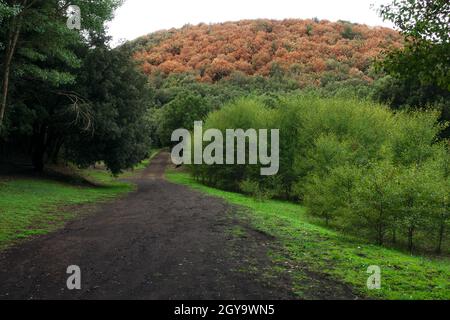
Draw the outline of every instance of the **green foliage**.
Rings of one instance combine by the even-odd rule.
[[[184,128],[189,130],[193,130],[194,121],[199,121],[204,120],[209,111],[209,107],[206,102],[206,99],[198,95],[188,92],[180,92],[176,97],[162,108],[157,118],[156,131],[160,141],[159,141],[161,145],[171,145],[171,135],[173,131],[180,128]]]
[[[424,110],[431,108],[440,111],[440,121],[443,125],[450,120],[450,91],[446,89],[440,88],[434,84],[423,85],[414,78],[408,79],[401,79],[395,76],[388,75],[380,78],[374,82],[369,94],[365,95],[371,97],[375,100],[388,104],[392,109],[399,110]],[[450,137],[450,128],[448,127],[441,132],[441,136],[446,138]]]
[[[349,228],[361,228],[366,231],[370,238],[375,239],[377,244],[384,245],[386,235],[389,228],[395,226],[395,222],[399,207],[395,203],[398,199],[398,193],[397,186],[395,181],[397,168],[388,162],[384,161],[373,165],[355,182],[355,186],[350,191],[352,194],[352,200],[350,203],[351,210],[348,210],[345,222]]]
[[[354,188],[356,183],[361,179],[362,175],[361,169],[354,166],[345,165],[331,169],[327,175],[320,177],[315,173],[308,178],[309,182],[303,188],[303,184],[300,180],[294,188],[294,192],[305,195],[304,203],[312,214],[323,219],[328,226],[333,221],[338,221],[343,225],[349,223],[348,217],[351,213]]]
[[[7,3],[6,4],[4,0],[0,0],[0,25],[2,25],[2,22],[7,19],[19,13],[21,9],[20,6],[16,5],[11,5]],[[0,43],[0,49],[3,49],[3,46],[1,42]]]
[[[449,71],[450,69],[450,42],[434,44],[426,40],[416,42],[408,42],[404,49],[392,52],[388,54],[382,63],[382,69],[388,73],[404,81],[412,82],[417,81],[422,85],[435,85],[443,89],[450,91],[449,85],[450,81]]]
[[[353,30],[352,25],[348,23],[345,23],[344,28],[341,34],[343,38],[348,40],[352,40],[358,37],[361,37],[361,35]]]
[[[85,43],[86,39],[83,34],[68,28],[66,24],[67,19],[66,15],[67,5],[60,2],[42,1],[36,1],[24,7],[19,3],[9,9],[7,17],[14,15],[19,17],[24,21],[20,25],[13,19],[3,21],[0,39],[6,39],[9,32],[14,32],[15,28],[19,28],[20,35],[17,45],[17,54],[13,61],[16,76],[20,79],[29,77],[43,82],[47,82],[55,87],[74,82],[73,68],[79,67],[81,62],[75,51],[77,46],[81,43]],[[70,3],[72,5],[78,5],[82,13],[82,31],[91,38],[104,31],[104,22],[112,18],[113,11],[120,5],[121,1],[113,0],[104,0],[93,3],[87,0],[77,0]],[[72,70],[65,69],[67,67],[72,68]],[[5,6],[0,4],[0,8]]]
[[[414,256],[368,243],[360,238],[354,238],[318,225],[310,218],[305,207],[288,202],[273,200],[262,202],[244,195],[220,190],[207,187],[197,182],[186,173],[168,171],[166,175],[170,181],[188,186],[214,196],[223,198],[231,203],[248,208],[245,212],[239,212],[239,216],[245,224],[249,223],[251,227],[273,237],[280,242],[282,250],[276,250],[270,256],[273,261],[283,266],[282,272],[289,272],[293,288],[300,298],[308,298],[307,292],[312,290],[314,294],[323,287],[321,282],[317,287],[311,287],[307,279],[311,272],[324,274],[337,281],[343,282],[351,286],[361,295],[375,298],[388,299],[441,299],[448,300],[450,296],[450,270],[448,258],[434,259]],[[367,268],[371,265],[379,265],[382,271],[382,285],[380,290],[367,290]]]
[[[226,105],[221,109],[209,114],[204,125],[204,130],[211,128],[218,129],[222,131],[223,136],[225,136],[225,130],[232,128],[244,129],[242,130],[253,129],[257,130],[271,127],[270,123],[273,116],[273,110],[265,106],[261,99],[253,98],[239,99]],[[251,183],[257,185],[260,181],[260,170],[259,166],[251,165],[213,165],[193,166],[193,170],[196,177],[209,184],[222,187],[222,188],[235,190],[239,189],[240,183],[246,180],[251,180]],[[270,188],[266,184],[254,189],[253,193],[263,193]],[[245,156],[248,160],[248,149]]]
[[[92,127],[82,133],[68,136],[65,147],[66,159],[71,160],[82,166],[87,166],[102,160],[115,175],[123,169],[132,167],[146,157],[150,148],[150,133],[147,129],[144,118],[149,102],[148,90],[145,77],[137,71],[134,64],[127,57],[129,53],[120,51],[112,51],[105,47],[98,47],[87,52],[78,80],[79,87],[78,91],[89,101],[89,115],[93,120]]]
[[[411,112],[407,113],[403,112],[397,113],[395,120],[396,126],[392,143],[393,158],[394,162],[404,165],[421,164],[432,156],[434,152],[436,152],[434,144],[441,130],[445,127],[437,122],[440,113],[433,111],[426,111],[424,112]]]
[[[24,6],[24,2],[18,1],[19,12],[10,13],[1,1],[1,17],[8,17],[1,22],[0,40],[9,39],[7,48],[0,51],[1,70],[12,70],[2,81],[9,81],[8,90],[1,93],[7,104],[6,120],[2,129],[2,157],[11,154],[29,158],[36,170],[42,170],[47,162],[63,159],[84,167],[101,160],[115,174],[140,162],[148,153],[150,142],[150,132],[144,116],[150,103],[150,92],[146,84],[146,78],[139,73],[130,58],[130,52],[124,49],[110,50],[107,45],[109,39],[105,35],[105,22],[112,19],[114,10],[123,2],[118,0],[105,0],[93,2],[89,0],[77,0],[69,2],[33,1]],[[78,5],[81,11],[81,30],[71,30],[66,24],[69,5]],[[10,41],[16,34],[19,35],[14,43]],[[5,110],[3,103],[0,111]]]
[[[172,74],[168,76],[159,75],[151,77],[149,81],[153,95],[153,101],[146,117],[147,124],[151,131],[152,140],[159,146],[165,146],[170,145],[170,135],[174,129],[183,128],[192,129],[193,122],[205,119],[206,115],[212,111],[220,109],[227,103],[243,96],[251,95],[258,96],[267,106],[274,107],[278,104],[278,94],[290,92],[299,88],[295,81],[276,73],[270,78],[259,77],[251,77],[238,73],[233,73],[229,78],[213,84],[198,82],[192,74]]]
[[[192,166],[194,177],[207,184],[234,191],[241,191],[259,198],[269,197],[303,200],[311,215],[322,218],[326,223],[374,240],[378,244],[406,245],[411,251],[416,244],[416,248],[431,250],[446,237],[448,201],[444,195],[448,193],[448,186],[441,182],[448,180],[448,151],[445,142],[438,142],[437,138],[444,127],[438,123],[438,111],[417,112],[399,112],[395,114],[385,107],[371,102],[345,98],[319,98],[311,93],[279,97],[276,107],[267,106],[264,99],[255,97],[239,99],[210,114],[206,120],[205,128],[216,128],[224,132],[228,128],[256,129],[263,128],[280,128],[280,169],[276,176],[268,177],[260,176],[259,165],[234,165]],[[424,236],[430,231],[438,237],[432,240]]]
[[[272,198],[273,196],[273,192],[269,190],[265,189],[267,190],[262,189],[258,182],[249,179],[242,181],[239,185],[239,187],[240,191],[255,198],[256,199],[261,201],[265,201]]]
[[[383,18],[391,21],[401,30],[404,35],[417,39],[425,39],[437,43],[444,42],[448,42],[450,35],[449,15],[450,5],[448,1],[444,0],[436,0],[432,1],[424,0],[396,0],[387,5],[382,5],[380,9],[380,13]]]
[[[381,101],[389,103],[394,108],[412,107],[417,108],[422,108],[433,105],[441,110],[441,120],[450,121],[450,44],[449,40],[450,32],[449,21],[450,3],[445,0],[430,1],[426,0],[395,0],[391,4],[381,6],[380,15],[385,19],[393,22],[405,38],[405,47],[388,52],[383,59],[376,64],[378,68],[393,77],[382,81],[381,86],[376,85],[375,95],[379,97]],[[450,131],[442,132],[443,137],[449,137]]]

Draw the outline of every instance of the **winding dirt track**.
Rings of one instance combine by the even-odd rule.
[[[93,212],[69,223],[63,229],[20,244],[0,253],[0,299],[275,299],[294,299],[291,280],[288,275],[263,277],[265,273],[273,267],[267,256],[267,250],[274,248],[274,240],[248,227],[236,217],[236,209],[220,199],[204,195],[183,186],[173,184],[164,180],[164,171],[169,162],[169,155],[161,152],[139,178],[133,180],[137,185],[137,191],[112,202],[95,206]],[[302,296],[307,299],[356,299],[348,287],[317,274],[306,272],[304,284],[307,289]],[[81,290],[68,290],[66,284],[67,277],[66,270],[69,265],[78,265],[81,270]],[[237,236],[228,230],[238,225],[245,230],[244,236]]]
[[[97,207],[94,213],[69,223],[64,229],[23,243],[0,254],[0,299],[280,299],[293,297],[283,283],[272,285],[262,282],[245,272],[237,271],[245,267],[245,260],[255,259],[265,264],[266,250],[259,239],[246,240],[245,248],[235,248],[242,245],[234,241],[226,229],[232,222],[227,214],[232,208],[221,200],[203,195],[187,188],[163,180],[164,170],[168,162],[168,154],[162,153],[156,157],[142,176],[134,180],[138,187],[136,191],[121,199]],[[82,290],[68,290],[66,286],[67,275],[66,270],[69,265],[78,265],[81,269]]]

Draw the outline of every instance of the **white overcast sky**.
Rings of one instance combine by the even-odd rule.
[[[201,22],[208,23],[264,18],[273,19],[298,18],[302,19],[315,17],[332,21],[345,20],[375,26],[391,26],[391,24],[382,21],[375,10],[379,5],[391,2],[390,0],[160,0],[156,1],[150,0],[126,0],[123,6],[118,9],[114,19],[109,25],[109,32],[113,37],[113,43],[117,44],[122,40],[131,40],[143,35],[162,29],[178,28],[188,23],[197,24]]]

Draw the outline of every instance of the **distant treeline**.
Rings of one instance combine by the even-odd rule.
[[[247,75],[273,76],[279,74],[288,74],[301,85],[320,84],[340,78],[352,78],[370,81],[373,77],[372,61],[383,51],[403,47],[402,35],[392,29],[379,27],[370,27],[345,21],[331,22],[325,20],[311,19],[304,20],[290,19],[280,21],[259,19],[213,24],[187,25],[182,28],[162,31],[141,37],[128,44],[135,52],[134,57],[141,65],[144,72],[149,75],[157,74],[184,73],[188,72],[194,74],[197,79],[203,82],[215,82],[237,72]]]

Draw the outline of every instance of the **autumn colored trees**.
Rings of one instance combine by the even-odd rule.
[[[280,72],[288,73],[298,80],[299,84],[321,84],[323,76],[329,73],[340,73],[344,70],[344,78],[355,78],[367,81],[371,81],[370,68],[371,62],[382,50],[402,47],[402,40],[398,33],[388,28],[372,27],[341,21],[335,23],[324,20],[299,20],[291,19],[282,21],[268,20],[247,20],[208,25],[203,24],[158,32],[135,40],[133,44],[135,51],[134,57],[141,63],[143,72],[150,75],[160,72],[165,74],[190,72],[195,74],[199,80],[206,82],[216,82],[238,71],[248,75],[271,75],[275,68]]]

